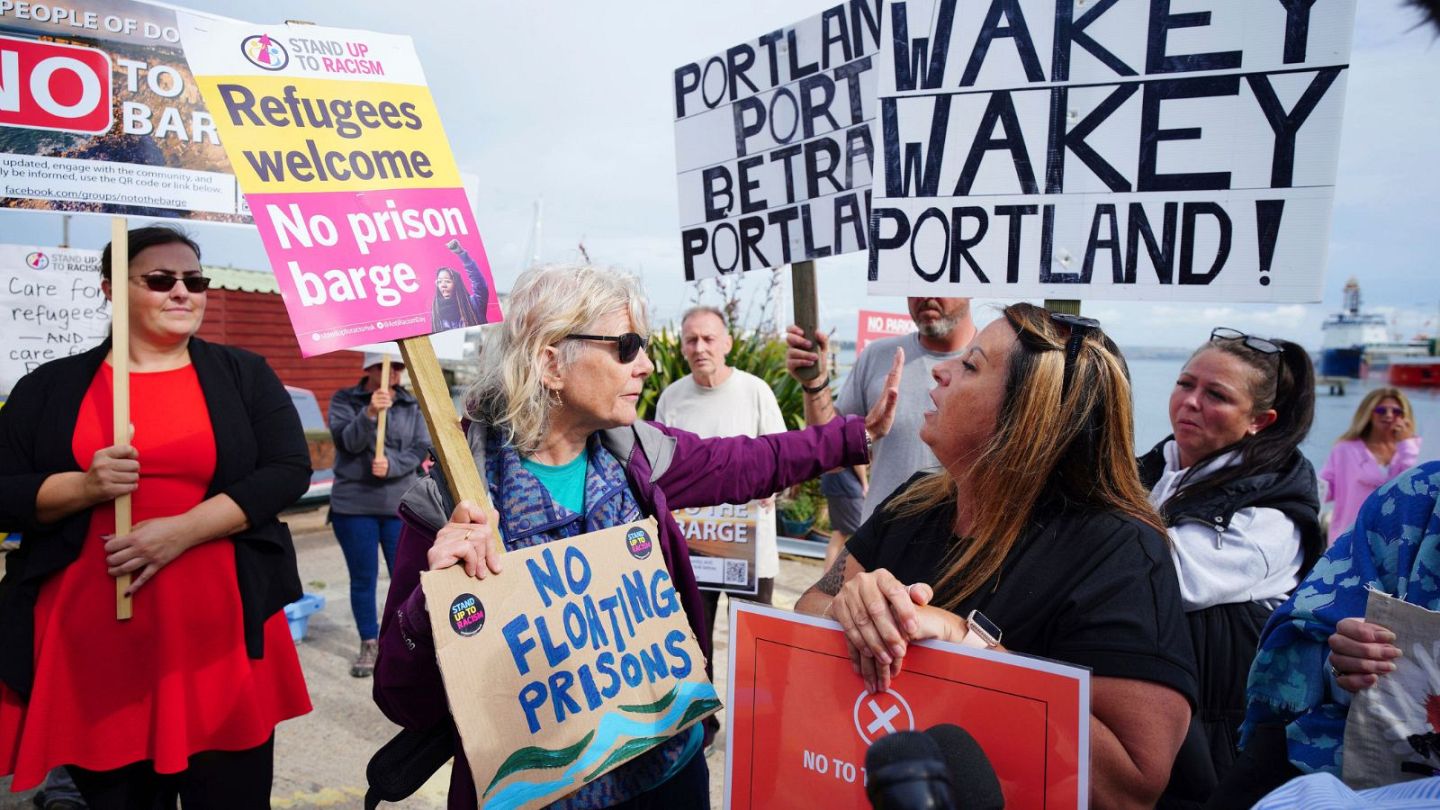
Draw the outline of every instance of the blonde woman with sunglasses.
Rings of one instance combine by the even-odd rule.
[[[1398,388],[1384,387],[1370,391],[1361,401],[1346,432],[1338,439],[1319,475],[1326,484],[1325,501],[1335,503],[1328,530],[1328,544],[1332,545],[1338,538],[1352,527],[1361,504],[1378,487],[1417,463],[1422,441],[1416,434],[1413,408],[1408,398]]]

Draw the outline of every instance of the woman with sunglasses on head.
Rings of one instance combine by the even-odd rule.
[[[1219,327],[1182,367],[1168,404],[1173,434],[1139,459],[1140,476],[1166,525],[1200,675],[1199,706],[1160,807],[1202,806],[1235,759],[1239,725],[1244,715],[1246,677],[1266,618],[1288,595],[1324,548],[1318,521],[1318,490],[1314,470],[1298,449],[1310,429],[1314,411],[1314,378],[1311,360],[1302,347],[1287,341],[1265,339]]]
[[[961,356],[934,367],[933,410],[925,414],[919,437],[934,451],[942,469],[916,475],[889,497],[849,541],[829,571],[799,599],[797,611],[834,618],[844,628],[854,667],[871,691],[883,691],[900,671],[909,642],[938,639],[1052,658],[1091,668],[1091,806],[1149,807],[1161,793],[1190,716],[1197,680],[1164,531],[1137,477],[1133,460],[1131,390],[1124,359],[1096,322],[1021,303],[1006,307]]]
[[[67,765],[90,809],[172,806],[176,796],[189,808],[269,808],[275,725],[312,708],[282,608],[302,595],[291,538],[276,514],[305,492],[310,474],[308,450],[295,408],[276,375],[258,355],[195,338],[205,314],[207,288],[197,243],[173,228],[150,227],[129,231],[128,278],[111,279],[111,247],[103,252],[101,289],[109,300],[114,284],[128,284],[131,437],[113,437],[111,341],[85,353],[48,363],[20,380],[0,416],[0,530],[23,531],[22,547],[8,556],[0,603],[0,770],[14,775],[13,790],[33,788],[53,766]],[[133,531],[116,538],[114,499],[128,494],[132,497]],[[116,580],[130,574],[133,618],[116,618]]]
[[[820,428],[762,436],[707,439],[654,423],[637,421],[636,406],[653,365],[648,355],[646,304],[636,279],[616,272],[583,266],[536,268],[522,274],[511,291],[506,318],[487,339],[478,363],[479,377],[467,396],[467,437],[494,504],[505,548],[518,549],[652,517],[659,523],[659,546],[691,627],[708,662],[711,654],[710,631],[682,532],[670,512],[675,509],[755,500],[838,466],[867,462],[869,441],[893,419],[893,395],[864,420],[849,417]],[[375,699],[388,717],[408,729],[425,730],[448,725],[449,712],[419,573],[462,563],[472,577],[502,571],[501,548],[478,505],[465,500],[454,506],[434,470],[401,500],[402,532],[380,632],[380,652],[375,671]],[[568,810],[609,807],[709,808],[709,782],[699,723],[554,804]],[[448,807],[475,808],[476,789],[457,736]]]
[[[1361,504],[1381,485],[1417,463],[1422,441],[1415,433],[1413,408],[1407,397],[1398,388],[1384,387],[1369,392],[1358,406],[1350,425],[1330,453],[1318,477],[1327,484],[1325,500],[1336,503],[1329,522],[1327,545],[1332,544],[1353,525]]]

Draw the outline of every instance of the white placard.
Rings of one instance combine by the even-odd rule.
[[[882,0],[847,0],[793,25],[771,31],[712,56],[677,68],[673,80],[677,168],[683,265],[687,281],[866,249],[870,192],[877,151],[871,123],[876,113],[876,79]]]
[[[975,4],[948,0],[908,0],[886,4],[880,59],[875,197],[870,236],[869,290],[872,294],[1259,302],[1313,302],[1321,299],[1355,8],[1354,0],[1310,4],[1232,0],[1153,2],[1149,0],[997,0]]]
[[[0,334],[5,335],[0,351],[0,396],[8,396],[18,379],[46,362],[86,351],[100,344],[106,336],[110,321],[110,308],[100,289],[99,265],[101,253],[96,251],[7,244],[0,246]]]

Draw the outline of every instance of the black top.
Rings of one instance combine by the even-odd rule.
[[[1072,508],[1048,510],[1024,533],[1006,559],[999,573],[952,611],[961,616],[979,608],[1002,629],[1005,648],[1089,668],[1094,675],[1150,681],[1174,688],[1195,707],[1196,668],[1166,536],[1141,522],[1116,512],[1082,512]],[[883,567],[905,584],[938,582],[951,552],[962,541],[953,535],[954,504],[906,517],[896,516],[889,504],[924,474],[920,474],[895,491],[847,543],[848,552],[869,572]],[[935,602],[943,602],[949,594],[937,591]]]
[[[250,528],[233,536],[238,584],[247,652],[253,659],[263,657],[265,620],[302,595],[294,548],[287,528],[275,516],[305,493],[311,474],[307,444],[293,403],[279,379],[261,356],[243,350],[191,338],[188,351],[209,412],[216,445],[216,466],[206,498],[222,493],[230,495],[245,515]],[[88,508],[48,525],[35,520],[36,494],[49,474],[81,470],[72,452],[73,431],[83,399],[110,348],[109,339],[93,350],[45,364],[18,381],[0,415],[0,531],[21,531],[21,547],[7,556],[5,577],[0,583],[0,680],[23,696],[29,695],[33,673],[34,607],[43,581],[78,558],[91,519]]]

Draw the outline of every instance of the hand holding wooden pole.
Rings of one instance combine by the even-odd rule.
[[[128,250],[128,224],[125,217],[113,217],[111,246],[112,262],[111,286],[112,323],[113,418],[114,444],[128,443],[130,439],[129,350],[128,299],[129,295]],[[114,537],[126,536],[132,528],[131,494],[123,494],[114,500],[115,522]],[[128,593],[132,579],[130,574],[123,574],[116,578],[116,614],[118,621],[132,618],[132,601]]]
[[[813,340],[818,327],[818,292],[815,274],[815,264],[812,260],[792,263],[792,283],[794,299],[794,322],[803,332],[807,339]],[[802,379],[808,382],[824,374],[828,368],[829,358],[822,358],[812,366],[795,369],[795,373]]]
[[[385,460],[385,438],[388,408],[379,409],[377,420],[375,459],[380,460]],[[382,370],[378,390],[390,390],[391,360],[389,355],[385,354],[382,361]]]

